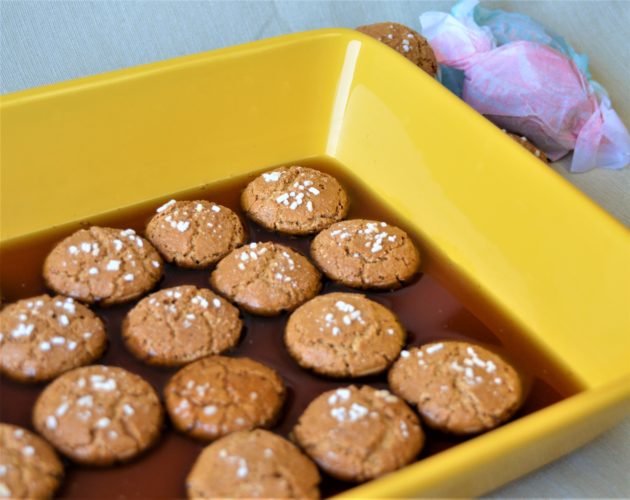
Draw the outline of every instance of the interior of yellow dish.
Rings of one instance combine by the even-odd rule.
[[[200,54],[4,96],[1,109],[1,243],[8,247],[36,234],[175,193],[300,158],[329,157],[362,182],[419,235],[434,275],[458,275],[456,294],[495,331],[519,332],[508,340],[520,349],[541,349],[585,390],[577,396],[347,493],[363,497],[407,494],[448,495],[482,493],[549,461],[587,441],[627,413],[630,399],[630,311],[630,238],[627,230],[529,153],[413,65],[371,39],[349,30],[321,30]]]

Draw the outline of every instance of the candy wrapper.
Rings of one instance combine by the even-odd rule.
[[[560,37],[550,32],[537,22],[524,15],[496,10],[490,11],[479,6],[477,0],[463,0],[454,6],[450,14],[439,12],[427,12],[420,16],[423,35],[428,39],[442,68],[442,82],[478,111],[501,127],[527,137],[555,161],[574,149],[571,167],[572,172],[582,172],[597,167],[616,169],[626,166],[630,161],[630,135],[614,110],[604,89],[589,77],[587,56],[578,54]]]

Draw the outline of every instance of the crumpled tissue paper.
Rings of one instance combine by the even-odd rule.
[[[463,0],[454,6],[450,14],[442,12],[426,12],[419,17],[423,33],[431,45],[442,68],[442,82],[478,111],[502,128],[527,137],[555,161],[574,150],[570,170],[574,172],[582,172],[597,167],[616,169],[622,168],[630,162],[630,135],[611,105],[610,99],[601,85],[591,79],[587,57],[576,53],[564,39],[545,29],[542,25],[525,15],[481,8],[476,0]]]

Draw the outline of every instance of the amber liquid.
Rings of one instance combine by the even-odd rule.
[[[397,314],[408,333],[407,344],[411,346],[441,339],[460,339],[476,342],[500,353],[514,362],[523,375],[528,390],[525,403],[514,418],[517,419],[555,403],[577,392],[579,388],[571,379],[534,349],[516,348],[518,334],[504,329],[496,334],[448,290],[459,290],[457,276],[436,279],[429,266],[415,282],[395,292],[369,292],[368,296],[393,310]],[[61,498],[169,498],[185,496],[185,477],[204,444],[179,434],[167,423],[161,438],[156,445],[131,463],[107,468],[93,468],[67,463],[66,478],[58,494]],[[283,334],[287,314],[274,318],[262,318],[243,313],[245,327],[240,343],[229,355],[250,357],[276,369],[282,376],[288,388],[288,395],[282,415],[273,430],[286,437],[309,402],[322,392],[352,383],[386,387],[386,375],[374,376],[354,381],[325,379],[299,368],[289,355],[283,343]],[[0,287],[4,303],[47,292],[40,273],[44,258],[58,240],[75,231],[75,227],[54,230],[23,243],[4,248],[0,254]],[[176,370],[150,367],[136,360],[124,347],[120,334],[121,321],[134,304],[127,304],[108,308],[94,307],[95,312],[105,321],[110,344],[100,363],[123,367],[144,377],[161,394],[165,384]],[[367,218],[384,221],[409,229],[369,193],[357,180],[345,175],[329,162],[313,160],[303,163],[333,173],[345,186],[351,198],[350,218]],[[0,420],[32,429],[31,414],[34,403],[44,384],[28,385],[0,378]],[[224,183],[215,184],[175,195],[179,199],[209,199],[241,213],[239,203],[240,193],[250,178],[243,178]],[[124,228],[130,227],[141,233],[159,203],[84,221],[85,225],[96,224]],[[184,284],[209,287],[209,270],[187,270],[166,265],[164,278],[159,289]],[[248,220],[244,220],[251,241],[276,240],[308,256],[311,238],[293,238],[267,232]],[[466,440],[427,430],[427,441],[418,461]],[[353,486],[323,475],[321,490],[324,497],[346,490]],[[325,280],[322,293],[351,290]],[[426,255],[426,247],[420,242],[421,251]]]

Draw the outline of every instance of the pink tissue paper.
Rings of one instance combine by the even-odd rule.
[[[597,167],[616,169],[624,167],[630,160],[630,135],[611,105],[610,101],[604,90],[597,84],[592,85],[572,60],[556,49],[535,41],[515,40],[498,46],[491,30],[476,23],[473,12],[478,2],[474,0],[467,0],[457,5],[453,12],[458,16],[440,12],[427,12],[420,17],[422,32],[433,48],[439,64],[464,71],[462,97],[467,103],[501,127],[527,137],[551,159],[555,161],[574,149],[570,170],[574,172],[582,172]]]

